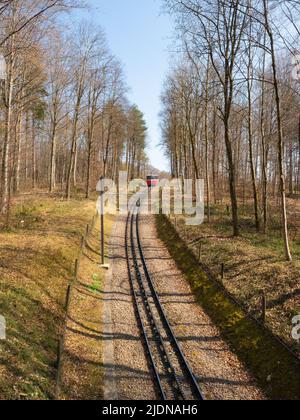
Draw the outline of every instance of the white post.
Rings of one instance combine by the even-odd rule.
[[[105,269],[109,269],[109,264],[105,264],[105,227],[104,214],[105,210],[104,205],[105,205],[104,201],[105,189],[104,177],[101,176],[97,186],[97,190],[100,194],[99,200],[99,204],[100,208],[99,207],[100,219],[100,230],[101,228],[100,237],[100,248],[101,256],[100,267]]]
[[[5,340],[6,338],[6,321],[4,317],[2,316],[0,316],[0,340]]]
[[[5,59],[2,53],[0,53],[0,89],[1,101],[5,102],[6,95],[5,92],[5,87],[7,75],[7,67]]]
[[[0,80],[3,81],[1,80],[6,80],[7,68],[5,59],[2,53],[0,53]]]
[[[100,239],[101,243],[101,265],[104,266],[105,262],[105,249],[104,242],[105,238],[104,231],[104,195],[105,191],[104,190],[104,186],[103,177],[101,177],[100,180],[101,189],[100,192],[100,217],[101,237]]]

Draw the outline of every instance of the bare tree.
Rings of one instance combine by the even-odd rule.
[[[84,190],[87,198],[94,189],[101,173],[117,179],[118,171],[122,168],[125,147],[129,131],[131,106],[126,97],[126,86],[122,67],[116,58],[109,51],[102,30],[86,23],[71,32],[66,28],[59,27],[55,20],[56,12],[67,8],[55,7],[74,3],[70,2],[41,2],[26,0],[22,3],[12,0],[1,4],[0,15],[4,18],[0,30],[0,41],[5,39],[2,48],[7,69],[5,81],[1,82],[2,95],[0,106],[0,114],[4,123],[0,132],[0,206],[8,224],[9,220],[10,198],[22,190],[32,190],[38,187],[48,187],[50,192],[60,189],[65,191],[65,197],[70,198],[73,184]],[[132,172],[139,175],[146,166],[145,142],[145,124],[136,127],[136,139],[132,164]],[[46,4],[53,3],[53,9],[44,9]]]
[[[223,98],[222,108],[219,109],[224,126],[224,136],[225,140],[228,164],[229,183],[232,212],[233,232],[236,237],[239,233],[238,207],[236,187],[236,169],[233,154],[233,148],[232,139],[230,133],[230,124],[235,88],[235,75],[239,65],[238,60],[241,52],[242,38],[249,21],[248,16],[248,5],[239,0],[234,0],[229,2],[225,0],[167,0],[168,7],[179,16],[180,28],[183,35],[185,44],[189,48],[190,54],[195,56],[198,60],[203,54],[208,54],[212,65],[222,88]]]
[[[270,51],[272,63],[272,70],[276,104],[277,118],[278,140],[278,164],[280,183],[280,187],[282,210],[283,235],[284,239],[286,258],[290,262],[292,259],[289,245],[288,228],[287,214],[286,197],[286,187],[284,170],[283,165],[283,133],[282,120],[281,99],[280,95],[278,79],[277,74],[277,64],[273,31],[270,23],[269,16],[269,7],[268,0],[263,0],[264,23],[267,34],[269,38],[270,46]]]
[[[295,52],[294,47],[299,39],[298,23],[300,16],[300,1],[220,0],[166,0],[167,8],[176,16],[179,44],[183,50],[167,78],[162,97],[163,109],[161,113],[163,142],[167,155],[170,159],[172,174],[183,176],[206,173],[207,203],[210,208],[210,179],[212,179],[214,200],[215,204],[229,193],[231,197],[233,229],[235,236],[239,233],[238,209],[241,201],[245,209],[249,198],[253,203],[253,217],[257,233],[261,227],[260,206],[263,214],[262,230],[265,234],[272,215],[269,206],[279,206],[282,222],[285,254],[288,261],[292,258],[289,245],[286,176],[288,172],[289,194],[293,196],[300,191],[300,172],[295,162],[300,162],[299,124],[300,84],[291,78],[291,68],[288,63]],[[191,140],[189,128],[195,123],[195,116],[199,126]],[[209,56],[209,66],[203,62]],[[197,77],[193,73],[192,68],[196,69]],[[228,192],[224,182],[228,182]],[[182,67],[186,71],[183,77]]]
[[[48,12],[52,11],[54,13],[58,11],[65,10],[70,7],[75,7],[79,6],[74,1],[64,0],[22,0],[22,6],[19,0],[7,0],[1,2],[0,9],[0,16],[8,12],[9,14],[9,9],[21,8],[23,13],[22,12],[22,17],[16,24],[3,34],[0,40],[0,48],[3,47],[10,38],[17,34],[22,33],[22,31],[26,30],[28,26],[36,23],[36,21]]]

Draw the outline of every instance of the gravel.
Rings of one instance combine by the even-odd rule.
[[[145,356],[144,347],[141,340],[141,336],[136,319],[130,285],[128,277],[127,264],[125,250],[125,239],[126,217],[120,216],[117,221],[113,230],[111,240],[111,248],[110,252],[112,268],[112,275],[106,278],[111,280],[106,282],[104,293],[104,299],[107,305],[110,302],[112,329],[113,334],[107,334],[104,337],[104,346],[110,344],[113,339],[114,355],[114,368],[112,371],[110,366],[105,366],[104,360],[104,368],[111,375],[115,376],[114,381],[110,381],[116,385],[115,395],[117,395],[119,400],[151,400],[156,399],[156,395],[148,363]]]
[[[144,251],[148,266],[154,282],[169,320],[194,373],[197,378],[206,399],[219,400],[260,400],[266,399],[245,367],[222,339],[218,330],[196,301],[186,280],[170,256],[164,244],[158,239],[154,216],[140,216],[140,232]],[[110,346],[113,340],[114,370],[109,366],[104,366],[109,374],[115,376],[111,382],[116,388],[115,392],[110,393],[117,395],[119,400],[142,400],[156,399],[156,395],[149,366],[146,359],[139,329],[137,324],[128,276],[125,249],[125,238],[126,216],[120,216],[117,220],[111,239],[111,259],[112,269],[111,276],[107,277],[104,293],[106,304],[110,304],[112,331],[104,336],[104,345]]]
[[[205,397],[214,400],[260,400],[265,399],[263,394],[246,368],[221,337],[218,330],[197,302],[188,283],[169,254],[164,244],[158,239],[154,216],[142,216],[140,220],[140,230],[145,256],[154,282],[169,320],[180,343],[183,351],[189,362],[198,380]]]

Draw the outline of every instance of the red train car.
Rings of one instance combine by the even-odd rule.
[[[159,178],[157,176],[149,175],[151,176],[147,176],[147,184],[148,188],[153,188],[158,186],[159,182]]]

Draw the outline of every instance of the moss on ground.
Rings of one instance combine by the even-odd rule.
[[[280,215],[274,203],[270,209],[270,220],[267,234],[257,233],[253,219],[253,212],[251,204],[240,208],[240,217],[241,235],[235,239],[232,235],[232,225],[230,217],[226,212],[226,205],[220,205],[212,206],[212,214],[209,224],[206,219],[200,226],[185,226],[183,215],[177,217],[177,230],[179,234],[194,252],[197,256],[201,249],[201,262],[215,277],[219,277],[222,263],[226,269],[223,284],[227,291],[246,308],[247,312],[256,318],[260,318],[262,311],[262,294],[264,294],[267,302],[266,325],[274,334],[278,336],[300,357],[300,346],[292,337],[291,331],[293,318],[300,313],[300,290],[299,286],[300,256],[300,202],[296,200],[289,200],[289,209],[293,211],[293,215],[289,215],[289,225],[290,241],[293,258],[293,262],[286,262],[284,255],[284,248],[280,225]],[[175,218],[171,219],[175,222]]]
[[[161,215],[157,219],[157,228],[160,239],[164,241],[171,255],[174,259],[178,267],[184,274],[197,298],[198,302],[205,310],[219,329],[224,339],[228,342],[239,357],[247,366],[256,379],[259,385],[270,399],[278,400],[300,400],[300,364],[294,357],[263,328],[247,317],[242,309],[229,298],[226,294],[203,270],[199,265],[195,256],[182,240],[168,219]]]

